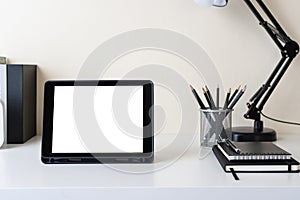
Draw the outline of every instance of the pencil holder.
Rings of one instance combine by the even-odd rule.
[[[227,137],[231,134],[232,124],[232,110],[228,109],[224,110],[225,109],[210,110],[212,109],[201,109],[200,112],[200,159],[206,157],[211,151],[213,146],[217,144],[218,139]]]

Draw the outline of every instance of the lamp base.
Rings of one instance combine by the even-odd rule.
[[[257,142],[262,141],[260,142],[267,141],[276,141],[276,134],[275,130],[267,128],[263,128],[263,130],[259,132],[255,131],[253,127],[233,127],[232,130],[232,141],[239,142],[244,142],[248,141]]]

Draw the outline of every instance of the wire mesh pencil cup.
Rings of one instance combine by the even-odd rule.
[[[226,138],[230,136],[232,127],[232,111],[231,109],[227,109],[225,110],[220,108],[220,109],[213,110],[209,109],[200,109],[200,149],[199,158],[202,159],[206,157],[211,151],[213,146],[217,144],[217,141],[221,138]]]

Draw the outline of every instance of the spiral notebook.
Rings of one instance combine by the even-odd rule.
[[[238,153],[233,149],[229,146],[224,143],[218,143],[218,145],[217,145],[219,149],[229,161],[234,160],[287,160],[291,159],[291,154],[274,144],[270,142],[233,142],[236,147],[240,150],[240,153]]]
[[[277,173],[299,173],[299,162],[292,158],[287,160],[235,160],[229,161],[220,150],[217,146],[214,146],[212,150],[224,171],[230,173],[230,172],[234,174],[238,172],[238,173],[242,172],[247,173],[264,173],[268,172]]]

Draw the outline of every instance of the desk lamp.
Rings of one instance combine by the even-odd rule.
[[[270,75],[267,80],[254,94],[250,99],[247,104],[248,110],[244,115],[245,118],[254,120],[254,127],[234,127],[232,130],[232,141],[276,141],[276,133],[274,129],[264,128],[261,118],[262,111],[266,103],[293,60],[299,52],[299,45],[287,35],[283,29],[267,7],[262,0],[256,0],[258,5],[267,17],[271,22],[271,23],[265,20],[251,0],[244,0],[244,1],[258,20],[260,25],[263,27],[268,34],[279,49],[281,53],[281,58],[277,65]],[[222,7],[227,6],[228,0],[194,0],[198,5],[213,6]]]

